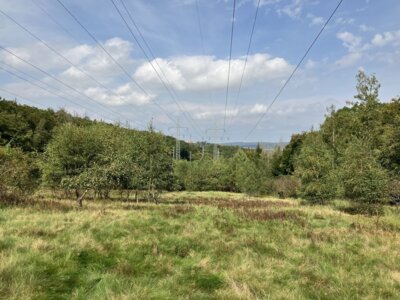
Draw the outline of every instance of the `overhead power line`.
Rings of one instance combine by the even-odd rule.
[[[238,90],[236,96],[235,104],[234,106],[234,110],[237,108],[241,91],[244,76],[247,65],[249,55],[252,43],[253,35],[254,35],[255,27],[258,15],[261,0],[258,0],[253,22],[248,45],[245,59],[240,81]],[[231,121],[230,119],[230,123],[231,125],[234,117],[235,117],[232,113]]]
[[[46,42],[31,31],[20,23],[15,19],[0,9],[0,13],[4,15],[5,16],[22,29],[30,35],[37,40],[52,52],[63,59],[64,60],[69,64],[75,68],[80,72],[89,78],[97,84],[107,90],[109,89],[101,83],[95,78],[87,72],[75,64],[65,56]]]
[[[84,106],[74,101],[70,100],[70,98],[66,98],[65,96],[60,95],[48,90],[48,88],[55,90],[60,93],[74,98],[78,101],[80,101],[81,100],[75,97],[77,96],[74,96],[56,87],[49,84],[44,81],[37,78],[4,62],[0,62],[3,65],[7,66],[7,68],[11,69],[17,72],[22,74],[27,77],[47,87],[45,90],[43,87],[38,87],[49,93],[74,104],[100,115],[99,113],[94,111],[90,108]],[[20,77],[13,73],[14,76],[37,87],[37,84],[32,83],[31,81]],[[140,127],[145,128],[146,128],[146,125],[138,121],[131,121],[135,123]],[[108,111],[104,110],[102,111],[105,111],[108,115]],[[126,119],[125,117],[121,115],[124,119]],[[0,68],[4,70],[5,69],[0,67]],[[18,96],[18,97],[23,98],[23,97]],[[101,116],[104,117],[104,115]]]
[[[59,95],[56,93],[50,90],[39,85],[34,82],[19,75],[15,73],[0,66],[0,70],[2,70],[7,73],[15,77],[32,85],[47,92],[47,93],[52,94],[52,95],[63,99],[85,109],[86,110],[90,111],[95,114],[101,115],[93,110],[74,101]]]
[[[26,99],[26,98],[19,95],[6,89],[0,87],[0,91],[2,91],[8,94],[13,96],[17,99],[18,98],[26,101],[43,108],[47,108],[42,104],[33,100]]]
[[[56,54],[56,55],[60,57],[83,74],[102,87],[108,91],[112,93],[108,88],[101,83],[95,78],[87,72],[82,69],[62,54],[57,50],[51,46],[27,28],[20,23],[15,19],[2,10],[0,8],[0,13],[7,17],[11,21],[30,35],[35,39],[37,40],[52,52]],[[76,89],[73,89],[81,95],[85,95],[84,96],[98,105],[101,106],[108,111],[110,111],[126,119],[127,118],[121,115],[121,114],[110,108],[104,105],[90,97],[82,93]]]
[[[233,37],[234,33],[235,14],[236,8],[236,0],[233,0],[233,6],[232,21],[230,39],[230,45],[229,56],[228,71],[227,80],[225,100],[225,108],[223,124],[223,128],[225,129],[226,121],[227,109],[229,93],[230,77],[231,62],[232,56]]]
[[[121,3],[130,20],[139,34],[145,46],[149,52],[158,68],[160,72],[156,69],[151,59],[142,45],[136,36],[131,27],[116,4],[114,0],[110,0],[119,15],[133,38],[145,56],[148,62],[156,74],[158,78],[178,108],[182,113],[192,124],[193,130],[194,128],[201,137],[201,134],[198,128],[196,123],[189,113],[188,113],[183,104],[179,103],[179,98],[175,90],[162,70],[155,57],[150,47],[133,18],[123,0],[120,0]]]
[[[33,4],[45,14],[54,23],[63,31],[67,33],[77,44],[81,44],[81,42],[76,39],[71,33],[68,29],[67,29],[54,18],[51,13],[47,11],[44,7],[37,2],[37,0],[31,0]],[[79,71],[85,75],[108,92],[114,95],[120,99],[122,98],[122,97],[97,80],[97,79],[92,76],[87,72],[74,64],[60,53],[56,54],[60,56]]]
[[[72,86],[59,79],[50,73],[46,71],[25,59],[16,54],[12,51],[0,45],[0,49],[8,53],[28,65],[42,73],[51,78],[62,85],[78,94],[83,97],[87,98],[87,99],[95,104],[100,106],[107,114],[111,111],[110,108],[103,105],[92,98],[81,92]],[[121,114],[117,113],[119,112],[113,112],[116,114],[120,116],[124,119],[128,119],[126,117]]]
[[[115,64],[119,67],[129,80],[133,82],[150,100],[153,104],[154,104],[162,111],[163,111],[170,120],[175,123],[176,121],[170,115],[159,103],[154,100],[151,96],[133,77],[108,51],[92,33],[87,29],[71,11],[65,6],[61,0],[56,0],[70,16],[90,37],[107,55],[113,62]]]
[[[200,11],[199,7],[198,0],[195,1],[196,12],[198,24],[200,37],[201,41],[201,45],[203,53],[204,55],[205,53],[204,39],[202,25],[200,15]]]
[[[251,129],[244,139],[246,139],[251,136],[251,135],[258,126],[262,120],[269,111],[272,106],[277,100],[291,80],[294,75],[315,44],[337,11],[341,5],[344,0],[340,0],[337,5],[316,36],[312,42],[309,46],[304,54],[290,75],[284,83],[276,95],[273,99],[273,100],[262,115],[261,116],[256,123]]]
[[[39,4],[37,0],[31,0],[32,3],[40,10],[55,24],[70,37],[77,43],[80,44],[80,42],[72,35],[70,31],[63,26],[57,19],[53,17],[51,13],[50,13],[40,4]]]

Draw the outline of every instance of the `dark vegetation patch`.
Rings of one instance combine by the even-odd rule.
[[[9,193],[5,194],[0,194],[0,207],[15,207],[34,208],[39,210],[48,211],[60,211],[65,212],[69,211],[73,209],[73,207],[60,201],[44,200],[31,197],[27,197],[16,193]]]
[[[190,206],[174,205],[176,206],[173,206],[164,211],[164,216],[169,217],[175,218],[180,216],[183,215],[194,212],[195,210],[195,208]]]
[[[34,237],[54,238],[57,236],[57,232],[52,231],[48,230],[45,230],[41,228],[31,227],[27,227],[25,228],[20,230],[20,235],[26,235]]]
[[[295,206],[292,203],[284,201],[276,201],[254,200],[249,199],[243,200],[231,200],[224,198],[200,198],[198,199],[191,200],[187,203],[198,205],[206,205],[215,206],[221,209],[226,208],[236,209],[243,208],[252,209],[261,208],[284,207],[291,207]]]
[[[194,267],[187,270],[181,280],[187,282],[189,282],[196,287],[196,288],[205,292],[213,292],[221,288],[225,285],[225,282],[221,276],[212,273],[208,271],[198,267]]]
[[[361,214],[364,215],[376,216],[380,216],[384,214],[384,208],[380,205],[374,205],[357,203],[350,206],[339,208],[344,212],[353,215]]]
[[[276,220],[299,220],[302,214],[298,211],[289,211],[281,210],[283,211],[265,210],[253,210],[245,209],[243,210],[235,210],[235,211],[240,217],[251,220],[263,221]]]
[[[119,205],[114,208],[117,209],[121,209],[121,208],[125,210],[138,210],[138,211],[142,210],[146,210],[151,211],[157,210],[160,208],[158,207],[153,205],[147,204],[143,205],[137,204],[129,204],[120,206]]]

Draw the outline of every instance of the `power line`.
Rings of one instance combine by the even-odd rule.
[[[22,74],[27,77],[32,79],[33,80],[41,83],[41,84],[59,92],[60,93],[65,94],[70,97],[75,97],[78,101],[79,99],[72,95],[64,91],[41,80],[36,78],[33,76],[8,64],[4,62],[0,62],[2,64],[13,70]],[[146,126],[142,123],[138,121],[132,121],[134,122],[139,126],[145,128]],[[57,94],[55,95],[65,100],[70,102],[71,101],[67,98],[63,96]],[[74,104],[79,105],[78,103],[74,102],[73,101]],[[82,107],[86,109],[88,109],[87,107],[81,106]],[[26,82],[28,80],[22,79]],[[124,119],[126,119],[125,117],[121,115]],[[103,110],[107,113],[109,112],[107,111]],[[45,91],[49,92],[47,89]],[[98,114],[97,112],[94,113]]]
[[[71,33],[68,29],[67,29],[59,22],[53,17],[51,13],[50,13],[40,4],[39,4],[37,0],[31,0],[32,3],[40,10],[55,24],[63,31],[73,39],[76,43],[80,44],[80,43]]]
[[[43,104],[40,103],[33,100],[29,100],[24,97],[21,96],[15,93],[1,87],[0,86],[0,91],[2,91],[9,94],[10,95],[14,96],[16,99],[19,98],[24,100],[33,104],[35,104],[41,107],[46,108]],[[0,99],[1,101],[1,97]]]
[[[66,57],[57,50],[51,46],[31,31],[16,20],[2,10],[0,8],[0,13],[1,13],[8,18],[14,23],[30,35],[41,43],[47,48],[54,53],[63,59],[69,64],[75,68],[93,81],[105,89],[108,90],[108,88],[101,83],[95,78],[91,75],[79,67]]]
[[[238,90],[236,97],[234,108],[234,110],[237,108],[240,95],[243,82],[243,80],[247,64],[252,42],[253,37],[256,23],[258,15],[260,4],[261,0],[258,0],[255,14],[252,27],[248,45],[247,51],[244,64],[242,71],[240,82]],[[233,114],[230,121],[230,123],[231,125],[234,117],[234,115]]]
[[[57,0],[57,1],[63,8],[74,20],[91,38],[107,55],[123,72],[127,77],[130,80],[149,98],[151,102],[155,104],[158,108],[164,112],[169,119],[175,123],[175,121],[165,109],[157,102],[153,99],[152,98],[150,94],[139,84],[123,66],[118,62],[91,32],[87,29],[71,11],[63,4],[61,0]]]
[[[310,45],[307,49],[305,53],[300,60],[294,69],[291,74],[280,89],[270,104],[246,136],[245,139],[247,139],[254,131],[257,128],[261,121],[265,116],[267,114],[271,107],[277,100],[292,78],[304,60],[307,56],[318,39],[341,5],[344,0],[340,0],[328,19],[327,20]]]
[[[0,70],[2,70],[7,73],[16,77],[23,81],[24,81],[30,84],[47,92],[48,93],[61,98],[76,105],[81,107],[94,113],[95,114],[99,114],[93,110],[74,101],[59,95],[56,93],[33,82],[31,80],[24,78],[21,76],[15,73],[0,66]]]
[[[57,52],[57,55],[61,56],[61,57],[78,70],[107,91],[111,94],[113,94],[117,96],[120,100],[122,97],[113,91],[111,90],[100,82],[89,74],[89,73],[82,69],[77,66],[60,53]],[[45,14],[60,28],[65,32],[78,44],[80,44],[80,42],[62,25],[45,9],[36,1],[38,0],[31,0],[33,4],[37,7]],[[40,42],[44,43],[43,41]],[[47,46],[46,43],[45,46]]]
[[[157,61],[155,56],[152,51],[150,47],[133,18],[130,12],[125,4],[123,0],[120,0],[121,3],[130,20],[136,29],[144,43],[144,44],[152,57],[154,61],[161,73],[158,72],[149,56],[143,47],[134,33],[131,27],[126,20],[119,9],[114,0],[110,0],[114,7],[126,26],[128,30],[136,42],[159,79],[168,93],[179,109],[188,120],[188,121],[193,123],[192,126],[197,132],[201,138],[201,134],[196,123],[189,113],[185,108],[184,105],[179,103],[179,98],[176,92],[171,83],[166,76]],[[160,76],[163,75],[164,79]],[[167,81],[168,85],[164,82]]]
[[[234,31],[235,16],[236,6],[236,0],[233,0],[233,10],[232,19],[231,32],[230,41],[229,60],[228,69],[227,84],[226,89],[225,106],[224,119],[223,123],[223,127],[225,130],[226,119],[227,109],[229,93],[230,77],[231,62],[232,54],[233,39]]]
[[[69,64],[97,84],[109,92],[109,93],[114,94],[114,92],[113,92],[86,71],[79,67],[61,53],[44,41],[39,37],[12,17],[2,10],[0,8],[0,13],[7,17],[9,19],[15,24],[35,39],[41,43],[48,49],[63,59]],[[115,114],[123,117],[124,118],[121,114],[99,103],[96,100],[92,99],[93,101],[97,103],[108,111],[109,110]],[[117,95],[116,96],[120,98],[120,97],[121,96]]]
[[[30,62],[22,58],[10,50],[0,45],[0,49],[10,54],[26,64],[30,65],[30,66],[61,84],[66,87],[72,90],[76,93],[86,98],[97,105],[101,106],[107,114],[110,111],[114,111],[109,108],[96,101],[92,98],[81,92],[72,86],[59,79],[53,75],[37,66]],[[119,112],[113,112],[116,114],[126,119],[126,117],[118,113]]]
[[[198,0],[195,1],[196,12],[198,24],[200,37],[201,41],[201,45],[203,52],[203,54],[205,54],[204,39],[202,27],[200,15],[200,11],[199,7]]]

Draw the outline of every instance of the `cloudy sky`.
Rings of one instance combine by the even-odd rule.
[[[233,0],[123,0],[151,51],[147,47],[129,19],[120,0],[113,0],[147,53],[146,57],[132,36],[111,0],[59,0],[77,19],[72,18],[58,0],[0,0],[0,96],[39,107],[63,108],[73,113],[142,128],[152,119],[156,128],[168,134],[174,134],[173,128],[179,120],[185,139],[198,140],[217,135],[213,128],[221,135],[225,120],[225,141],[288,141],[291,134],[317,127],[322,122],[328,106],[342,107],[355,95],[355,76],[360,67],[368,73],[375,73],[382,84],[381,101],[387,101],[400,94],[399,74],[400,66],[400,2],[396,0],[345,0],[309,55],[284,91],[248,138],[249,133],[269,105],[337,4],[339,0],[261,0],[258,15],[240,94],[238,93],[251,31],[258,0],[237,0],[234,30],[228,104],[225,112]],[[87,28],[91,37],[76,21]],[[23,26],[30,34],[13,21]]]

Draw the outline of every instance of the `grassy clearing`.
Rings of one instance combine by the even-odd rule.
[[[73,201],[63,200],[36,207],[0,209],[0,298],[11,299],[250,299],[363,299],[396,298],[400,293],[400,214],[398,210],[388,208],[384,217],[371,217],[345,214],[336,208],[343,205],[341,201],[330,207],[303,206],[294,200],[251,198],[240,194],[216,193],[185,193],[168,193],[161,205],[112,201],[86,202],[84,210],[75,210]]]

